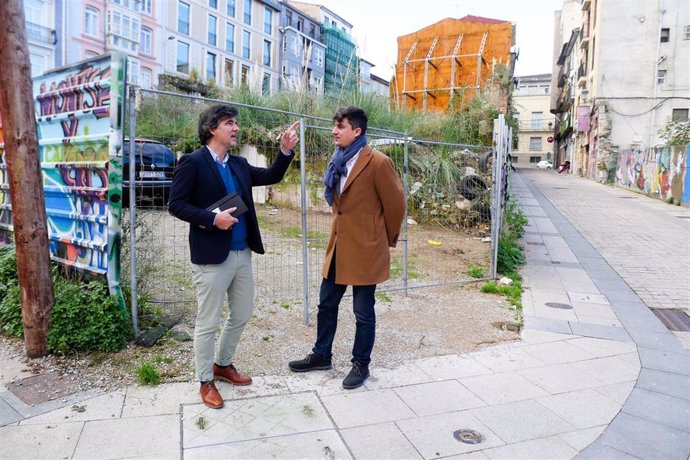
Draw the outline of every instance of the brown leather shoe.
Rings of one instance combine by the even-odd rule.
[[[213,381],[208,381],[210,382],[201,383],[200,388],[200,392],[202,400],[206,406],[210,408],[217,409],[224,407],[224,402]]]
[[[214,363],[213,366],[213,374],[215,378],[225,381],[234,385],[240,386],[249,385],[253,382],[250,376],[242,374],[231,364],[226,367],[221,367]]]

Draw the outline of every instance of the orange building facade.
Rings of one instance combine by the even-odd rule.
[[[487,86],[495,83],[492,77],[497,69],[497,63],[502,65],[503,78],[512,77],[515,57],[510,51],[515,42],[515,28],[511,22],[474,16],[466,16],[459,19],[447,18],[413,33],[398,37],[398,54],[395,75],[390,85],[391,105],[403,111],[445,111],[462,106],[464,102],[481,93]],[[501,108],[507,101],[498,101]]]

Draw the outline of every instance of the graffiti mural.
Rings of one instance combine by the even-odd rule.
[[[122,119],[124,60],[120,55],[106,55],[50,72],[34,78],[33,83],[39,152],[45,198],[51,257],[60,263],[107,277],[111,293],[117,296],[122,306],[124,302],[120,287],[119,259],[122,210],[121,206],[122,184],[120,153],[122,138]],[[4,161],[0,172],[1,186],[0,231],[7,234],[12,231],[11,212]]]
[[[616,173],[616,184],[620,186],[644,193],[653,197],[676,204],[690,205],[690,178],[687,171],[688,163],[687,159],[690,146],[675,146],[644,149],[630,149],[621,151],[618,159]]]

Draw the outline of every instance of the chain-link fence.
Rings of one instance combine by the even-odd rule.
[[[391,250],[391,279],[379,286],[378,292],[468,282],[468,268],[474,265],[489,273],[491,250],[487,241],[491,231],[491,147],[440,143],[409,138],[402,133],[370,126],[366,134],[370,144],[390,157],[396,166],[404,186],[409,211],[397,247]],[[241,129],[234,154],[244,156],[254,166],[269,166],[279,151],[279,135],[296,120],[301,120],[299,149],[283,181],[273,186],[253,188],[253,195],[266,254],[253,256],[257,301],[283,305],[303,305],[306,319],[317,304],[322,269],[331,221],[331,211],[323,196],[322,174],[334,148],[331,132],[333,120],[324,118],[229,102],[239,108],[238,121]],[[134,156],[136,180],[132,181],[136,197],[123,216],[125,238],[132,236],[129,211],[134,211],[136,243],[131,249],[123,237],[122,281],[130,271],[132,249],[136,254],[136,286],[138,294],[152,301],[171,305],[195,302],[187,237],[188,225],[167,213],[169,170],[162,157],[146,157],[143,146],[159,142],[171,150],[176,157],[199,147],[196,132],[198,114],[211,103],[226,102],[151,90],[138,92],[136,118],[130,118],[130,132],[136,133]],[[175,127],[176,136],[161,136],[163,125]]]

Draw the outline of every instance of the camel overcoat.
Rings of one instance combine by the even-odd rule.
[[[361,286],[381,283],[390,277],[390,258],[389,247],[395,247],[401,230],[406,206],[402,185],[391,159],[367,145],[361,150],[355,163],[340,194],[334,193],[331,230],[322,275],[327,278],[333,255],[336,251],[335,280],[336,284]]]

